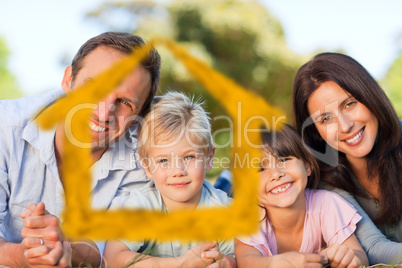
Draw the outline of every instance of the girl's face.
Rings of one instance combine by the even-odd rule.
[[[304,202],[304,190],[307,184],[308,178],[311,172],[309,166],[304,161],[292,156],[275,158],[272,154],[268,154],[264,150],[263,154],[264,158],[261,164],[260,172],[261,176],[261,182],[259,191],[260,203],[265,207],[279,207],[283,208],[294,207],[299,207],[300,202]]]
[[[354,159],[366,157],[373,148],[378,132],[378,120],[374,114],[365,106],[359,102],[352,96],[346,92],[338,85],[334,82],[328,81],[323,83],[313,92],[308,101],[308,107],[309,113],[320,135],[330,146],[339,151],[344,153],[349,161]]]

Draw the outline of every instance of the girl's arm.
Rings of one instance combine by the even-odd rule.
[[[130,266],[138,267],[205,267],[211,264],[211,260],[202,258],[201,255],[204,252],[209,250],[215,246],[215,243],[204,243],[196,246],[190,249],[183,255],[179,257],[168,257],[164,258],[160,257],[156,257],[131,251],[122,241],[108,241],[105,250],[105,267],[132,267]]]
[[[402,243],[399,243],[388,240],[374,224],[370,218],[367,214],[361,207],[354,197],[349,193],[343,190],[329,185],[321,182],[320,183],[319,187],[336,193],[338,194],[351,204],[358,212],[358,214],[363,218],[356,224],[357,228],[355,232],[356,237],[365,251],[368,257],[370,264],[383,263],[390,263],[394,258],[398,256],[402,256]]]
[[[342,244],[333,244],[319,253],[326,256],[331,264],[331,267],[348,268],[355,268],[363,265],[368,267],[368,259],[363,249],[360,245],[355,235],[351,234]]]
[[[237,239],[235,239],[235,253],[238,267],[273,267],[294,268],[298,267],[321,268],[323,264],[327,264],[323,261],[323,257],[317,254],[306,254],[298,252],[288,252],[268,257],[264,257],[260,252],[260,251],[253,247],[243,243]]]

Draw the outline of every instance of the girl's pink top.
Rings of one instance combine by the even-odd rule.
[[[317,190],[305,189],[306,212],[304,225],[303,238],[299,252],[306,253],[318,253],[322,247],[334,244],[341,244],[356,230],[356,224],[361,218],[356,209],[341,197],[335,193],[323,190]],[[271,256],[277,254],[277,246],[274,231],[268,217],[260,224],[259,233],[246,238],[237,238],[242,242],[259,250],[263,256]]]

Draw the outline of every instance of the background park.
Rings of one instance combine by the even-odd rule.
[[[154,37],[166,37],[174,40],[198,57],[242,86],[263,96],[269,103],[279,107],[286,113],[286,121],[291,121],[290,109],[292,82],[298,68],[318,52],[329,51],[343,52],[357,59],[380,83],[390,98],[400,117],[402,116],[402,20],[397,11],[402,10],[400,1],[346,1],[286,0],[282,1],[266,0],[257,1],[233,0],[181,0],[159,1],[50,1],[46,0],[34,1],[15,0],[0,3],[0,99],[14,98],[41,93],[59,87],[64,67],[69,65],[80,44],[89,38],[105,31],[124,31],[136,33],[148,40]],[[183,66],[163,47],[158,47],[162,57],[161,93],[170,90],[184,91],[204,98],[212,120],[218,159],[229,156],[230,133],[221,129],[228,129],[227,120],[217,120],[226,113],[222,106],[214,99],[191,77]],[[222,166],[217,166],[208,175],[213,179],[222,170]]]

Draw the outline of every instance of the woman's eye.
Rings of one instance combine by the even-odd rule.
[[[356,101],[351,101],[347,103],[346,102],[345,108],[349,108],[352,107],[355,103],[356,105]]]
[[[321,120],[321,122],[322,124],[328,122],[332,117],[328,115],[326,116],[324,116]]]

